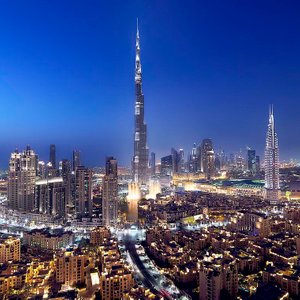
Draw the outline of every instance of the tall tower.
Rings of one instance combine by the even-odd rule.
[[[73,154],[72,163],[73,171],[76,172],[77,167],[80,166],[81,166],[80,151],[78,150],[73,150]]]
[[[269,200],[271,204],[276,204],[278,201],[280,196],[279,177],[279,155],[278,138],[275,129],[273,106],[271,106],[269,113],[269,120],[266,138],[265,157],[265,199]]]
[[[140,56],[140,42],[138,25],[137,23],[136,46],[135,71],[135,91],[136,95],[135,108],[135,118],[134,141],[134,154],[132,163],[133,175],[133,180],[139,184],[143,184],[147,183],[148,179],[148,158],[147,135],[147,126],[144,120],[144,96],[142,90],[142,74]]]
[[[81,217],[91,217],[92,213],[93,204],[92,195],[92,170],[88,169],[83,166],[78,166],[76,169],[75,176],[76,194],[75,203],[77,215]]]
[[[102,207],[102,223],[106,226],[113,225],[117,223],[118,215],[118,183],[117,164],[117,160],[112,157],[106,157],[106,175],[104,176],[103,183]]]
[[[50,152],[49,161],[52,165],[53,168],[56,169],[56,146],[53,144],[51,144],[50,147]]]

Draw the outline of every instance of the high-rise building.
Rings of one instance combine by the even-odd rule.
[[[247,168],[249,172],[253,175],[257,174],[256,173],[256,151],[252,149],[248,149],[247,152]]]
[[[260,156],[256,155],[256,172],[259,173],[260,171]]]
[[[201,159],[202,163],[201,170],[205,175],[207,179],[209,179],[214,175],[215,171],[215,158],[212,140],[210,139],[203,139],[201,147]]]
[[[185,164],[184,151],[183,149],[179,149],[179,155],[180,159],[179,166],[179,171],[180,173],[184,173],[185,171]]]
[[[136,47],[135,70],[135,92],[136,96],[135,109],[135,117],[134,140],[134,154],[132,163],[133,179],[136,182],[140,184],[146,184],[148,181],[148,158],[147,135],[147,126],[144,119],[144,96],[142,90],[142,73],[140,57],[140,43],[139,30],[137,26],[136,43]]]
[[[35,187],[35,183],[37,172],[37,163],[38,159],[37,156],[31,148],[27,146],[26,150],[20,154],[16,150],[13,154],[12,152],[9,164],[8,187],[8,202],[10,207],[14,209],[30,212],[34,212],[34,203],[35,199],[34,195]]]
[[[167,155],[169,156],[162,157],[161,160],[161,175],[172,175],[173,169],[173,159],[172,155]]]
[[[74,200],[75,200],[72,194],[72,177],[71,164],[69,160],[65,159],[64,159],[60,162],[59,167],[60,175],[63,179],[64,184],[65,188],[65,196],[66,212],[72,212],[70,211],[74,206]]]
[[[93,205],[92,200],[92,170],[88,169],[83,166],[78,166],[76,169],[75,179],[76,189],[76,198],[75,202],[76,212],[78,216],[83,217],[90,217],[92,214],[92,209]]]
[[[151,152],[150,161],[150,168],[151,176],[154,176],[156,172],[156,160],[155,153],[153,152]]]
[[[106,175],[104,176],[103,183],[102,206],[102,223],[106,226],[113,225],[117,223],[118,215],[118,181],[117,164],[117,160],[112,157],[106,157]]]
[[[76,172],[77,167],[81,166],[81,164],[80,151],[78,150],[73,150],[73,154],[72,161],[73,171]]]
[[[198,153],[199,155],[199,149],[196,145],[196,143],[194,143],[193,146],[191,153],[189,156],[188,163],[188,169],[190,173],[196,173],[199,169],[199,158]],[[200,156],[201,158],[201,153]]]
[[[49,161],[54,169],[56,169],[56,146],[53,144],[51,144],[50,147],[50,152]]]
[[[18,188],[18,181],[20,173],[20,162],[21,154],[17,151],[19,150],[15,150],[11,155],[9,162],[8,183],[8,204],[11,209],[15,209],[15,210],[19,209]]]
[[[180,156],[176,149],[172,148],[171,150],[172,160],[172,170],[173,174],[176,173],[178,173],[179,169],[180,160]]]
[[[265,175],[265,199],[269,200],[271,204],[276,204],[278,201],[280,196],[279,173],[279,154],[278,139],[277,134],[275,130],[275,123],[274,118],[273,107],[271,106],[269,114],[269,120],[267,132],[266,136],[265,159],[264,163]]]
[[[36,181],[35,192],[35,210],[43,214],[47,214],[57,218],[61,218],[65,216],[65,185],[62,177],[53,177],[55,178],[44,179]]]

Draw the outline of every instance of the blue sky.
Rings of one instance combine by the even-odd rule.
[[[10,152],[16,147],[22,149],[29,143],[43,159],[48,160],[49,143],[57,144],[58,158],[70,158],[73,148],[81,149],[84,163],[89,166],[103,165],[105,155],[115,155],[122,165],[129,165],[132,153],[134,98],[134,56],[136,17],[140,19],[141,48],[146,114],[146,121],[148,125],[150,151],[156,152],[158,157],[169,153],[171,147],[184,148],[187,153],[194,143],[208,137],[212,138],[216,149],[222,148],[228,153],[250,146],[262,154],[264,145],[269,103],[273,103],[282,159],[299,158],[300,140],[297,135],[300,124],[299,112],[300,106],[300,20],[299,15],[300,3],[296,1],[167,1],[153,1],[31,0],[24,1],[4,0],[0,2],[0,99],[1,107],[0,130],[0,167],[7,167]]]

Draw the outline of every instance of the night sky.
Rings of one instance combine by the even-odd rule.
[[[186,153],[191,150],[193,143],[208,137],[213,139],[216,150],[223,148],[227,154],[249,146],[262,155],[267,127],[269,102],[274,104],[275,118],[279,139],[281,159],[295,158],[300,159],[300,140],[299,136],[300,120],[300,1],[252,1],[217,1],[165,1],[35,0],[2,0],[0,4],[0,96],[1,106],[0,129],[0,166],[6,169],[10,152],[17,146],[21,151],[29,143],[44,161],[49,159],[49,143],[57,144],[58,158],[70,158],[73,148],[82,150],[83,162],[88,166],[103,166],[105,155],[115,155],[122,165],[129,165],[133,150],[134,72],[136,17],[140,19],[141,53],[145,102],[145,116],[148,127],[148,143],[150,150],[156,152],[158,157],[169,154],[171,147],[184,148]]]

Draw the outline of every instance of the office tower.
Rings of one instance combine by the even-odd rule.
[[[106,157],[106,173],[103,179],[103,183],[102,206],[102,221],[103,225],[108,226],[117,224],[118,214],[118,181],[117,164],[117,160],[112,157]]]
[[[17,151],[19,150],[15,150],[11,155],[9,162],[8,183],[8,205],[11,209],[15,209],[15,210],[19,209],[18,188],[18,182],[20,170],[20,162],[21,154]]]
[[[199,300],[211,300],[232,299],[236,299],[238,290],[238,265],[235,259],[215,258],[209,258],[202,260],[199,265]]]
[[[161,175],[167,176],[172,175],[173,169],[173,159],[172,155],[167,155],[169,156],[162,157],[161,160]]]
[[[276,204],[278,201],[280,196],[279,175],[279,154],[278,139],[277,134],[275,130],[275,125],[274,118],[273,107],[271,106],[269,114],[269,120],[267,132],[266,136],[265,159],[265,163],[264,167],[265,171],[265,199],[269,200],[271,204]]]
[[[34,195],[35,183],[37,171],[37,163],[38,161],[37,156],[31,148],[27,146],[26,150],[22,153],[20,161],[20,172],[18,185],[19,203],[21,209],[25,211],[32,212],[34,209]]]
[[[151,152],[150,159],[150,168],[151,176],[154,176],[156,172],[155,167],[156,169],[156,160],[155,153],[153,152]]]
[[[72,195],[72,177],[71,164],[69,160],[65,159],[64,159],[60,162],[59,167],[60,175],[63,179],[64,184],[65,188],[65,196],[66,212],[70,212],[70,209],[74,207],[74,200],[75,200]]]
[[[56,218],[61,218],[65,216],[65,185],[62,177],[53,177],[55,178],[44,179],[36,181],[35,186],[35,211],[40,212],[38,213],[50,215]]]
[[[45,179],[47,176],[47,167],[44,161],[38,161],[38,163],[37,176],[41,179]]]
[[[213,148],[213,144],[211,139],[203,139],[201,147],[201,151],[202,165],[201,169],[203,173],[204,173],[207,179],[209,179],[214,175],[215,171],[215,157]]]
[[[185,162],[184,155],[184,151],[183,149],[179,149],[179,156],[180,160],[179,165],[179,171],[180,173],[184,173],[185,171]]]
[[[144,120],[144,96],[142,90],[142,74],[140,56],[140,45],[139,30],[137,26],[136,45],[135,73],[135,91],[136,95],[135,110],[135,117],[134,140],[134,154],[132,163],[133,179],[136,182],[140,184],[146,184],[148,181],[148,158],[147,135],[147,126]]]
[[[256,172],[259,173],[260,171],[260,156],[257,155],[256,158]]]
[[[91,217],[92,213],[92,205],[93,207],[92,198],[92,172],[90,169],[86,168],[83,166],[79,166],[76,168],[75,181],[75,198],[76,196],[75,202],[76,212],[78,216],[83,217]]]
[[[51,144],[50,147],[50,154],[49,161],[51,164],[53,169],[56,169],[56,146],[53,144]]]
[[[73,150],[73,154],[72,161],[73,171],[76,172],[77,167],[81,166],[81,164],[80,151],[78,150]]]
[[[236,160],[236,166],[237,170],[242,171],[245,169],[245,160],[243,156],[242,150],[239,150],[241,151],[237,154],[236,155],[235,162]]]
[[[198,156],[199,151],[197,145],[196,147],[196,143],[194,143],[193,146],[191,153],[189,156],[188,163],[188,169],[190,173],[195,173],[197,172],[199,167]]]
[[[174,173],[178,173],[179,172],[180,156],[178,152],[173,148],[171,149],[172,161],[172,171],[173,175]]]
[[[216,171],[220,171],[221,169],[221,159],[219,154],[216,154],[215,157],[215,167]]]
[[[51,178],[56,177],[60,174],[59,173],[57,169],[53,167],[51,162],[48,162],[46,165],[46,169],[45,167],[46,173],[46,178]]]
[[[257,174],[256,173],[256,151],[251,149],[248,149],[247,152],[247,168],[249,172],[253,175]]]

